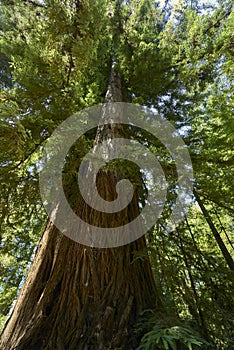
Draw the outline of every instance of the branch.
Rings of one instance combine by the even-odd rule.
[[[221,22],[222,20],[227,18],[231,13],[233,9],[232,5],[224,14],[221,18],[217,19],[217,21],[209,26],[204,32],[204,34],[207,34],[212,28],[216,28],[220,26],[221,24]]]
[[[33,147],[27,155],[16,164],[13,167],[7,168],[0,173],[3,174],[8,173],[8,174],[13,171],[20,167],[25,163],[26,163],[36,150],[38,150],[38,149],[46,140],[47,139],[43,139],[42,141],[36,144],[35,143],[35,147]]]

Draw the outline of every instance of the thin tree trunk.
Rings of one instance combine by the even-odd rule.
[[[135,349],[139,341],[132,331],[132,326],[140,312],[147,308],[155,308],[159,302],[149,259],[134,259],[134,251],[144,250],[146,245],[144,237],[128,245],[115,248],[99,249],[83,246],[62,235],[49,221],[40,242],[34,259],[11,316],[2,334],[0,345],[1,350],[74,350]],[[115,196],[115,188],[118,178],[114,172],[109,170],[101,172],[97,185],[102,196],[107,200],[112,200]],[[120,213],[111,218],[115,226],[123,225],[127,220],[131,221],[139,213],[137,192],[135,193],[131,203]],[[108,225],[108,221],[102,212],[98,214],[86,205],[84,201],[80,200],[76,210],[80,217],[87,220],[97,226],[104,223]],[[117,101],[122,100],[120,75],[113,68],[107,93],[107,101]],[[100,127],[97,132],[96,143],[124,132],[119,125],[110,128]]]
[[[205,321],[202,309],[200,308],[199,301],[199,297],[195,286],[195,282],[194,282],[190,266],[189,261],[188,262],[186,251],[185,251],[182,239],[181,239],[179,230],[177,229],[178,236],[181,252],[182,252],[185,264],[188,274],[190,283],[194,298],[197,311],[199,318],[198,320],[200,325],[201,331],[206,339],[209,340],[208,332]]]
[[[194,194],[196,199],[205,218],[210,228],[219,247],[227,264],[231,270],[234,270],[234,262],[231,256],[222,239],[213,222],[209,214],[204,205],[197,192],[194,189]]]
[[[215,213],[216,216],[219,222],[221,229],[222,233],[223,231],[226,237],[228,242],[233,250],[234,250],[234,246],[230,238],[229,237],[229,236],[224,226],[223,225],[219,215],[218,216],[218,211],[217,213],[216,209],[214,209]]]

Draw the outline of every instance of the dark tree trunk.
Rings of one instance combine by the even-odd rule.
[[[143,259],[134,259],[134,251],[138,252],[145,249],[145,241],[144,237],[128,245],[115,248],[100,249],[83,246],[62,235],[49,221],[40,242],[34,259],[11,316],[2,334],[0,345],[1,350],[46,350],[60,350],[134,349],[138,346],[137,336],[132,332],[132,326],[140,312],[147,308],[155,308],[159,302],[157,297],[155,284],[148,256]],[[104,170],[99,177],[98,185],[102,196],[106,199],[112,200],[115,196],[115,187],[119,177],[110,170]],[[135,193],[131,204],[119,214],[114,215],[114,225],[118,226],[136,217],[139,213],[137,192]],[[76,208],[79,215],[97,226],[104,223],[108,224],[103,213],[98,214],[87,206],[83,201]],[[107,96],[107,101],[121,101],[121,87],[119,74],[112,70]],[[96,139],[97,143],[104,139],[124,132],[118,124],[107,131],[107,128],[99,128]]]
[[[194,191],[194,193],[195,197],[206,220],[217,243],[220,249],[227,264],[231,270],[234,270],[234,262],[225,244],[222,239],[213,222],[201,199],[196,191]]]

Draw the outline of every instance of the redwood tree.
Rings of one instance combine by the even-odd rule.
[[[60,233],[56,227],[48,220],[46,228],[40,241],[33,261],[11,316],[2,334],[1,343],[1,349],[130,349],[137,346],[138,342],[136,337],[131,329],[138,316],[144,309],[153,308],[160,305],[160,301],[156,294],[156,288],[148,256],[142,260],[134,258],[134,254],[145,249],[146,245],[144,236],[131,244],[116,248],[100,249],[84,246],[71,240]],[[123,225],[135,218],[139,213],[139,197],[136,187],[135,194],[129,206],[118,214],[106,217],[105,213],[97,212],[91,208],[80,198],[76,201],[75,210],[80,217],[95,226],[115,227]],[[117,183],[124,175],[119,167],[118,171],[105,169],[100,172],[97,186],[103,198],[110,201],[114,199],[116,195],[115,189]],[[107,59],[111,62],[108,86],[104,102],[123,102],[122,81],[118,68],[112,64],[113,57]],[[96,143],[116,137],[125,136],[125,131],[121,125],[112,124],[107,128],[99,127],[97,131]],[[73,41],[81,39],[86,35],[90,33],[83,34],[78,23],[89,9],[83,9],[86,4],[75,2],[74,26]],[[115,44],[120,30],[119,8],[118,3],[112,7],[111,21],[116,22],[110,33]],[[72,47],[67,47],[68,64],[66,75],[66,83],[68,84],[73,67]],[[70,194],[74,196],[75,188],[74,184],[70,183]],[[114,55],[115,47],[112,53]],[[38,16],[42,15],[41,11]]]

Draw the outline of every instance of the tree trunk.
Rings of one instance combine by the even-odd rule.
[[[184,248],[183,240],[181,238],[179,229],[177,229],[178,237],[179,241],[180,249],[182,253],[187,271],[189,278],[190,283],[194,301],[195,302],[196,310],[190,303],[190,310],[194,310],[195,312],[191,313],[197,320],[199,325],[200,325],[200,330],[202,334],[205,338],[207,340],[209,340],[208,329],[207,331],[206,323],[205,321],[203,312],[200,306],[199,297],[198,293],[197,293],[195,281],[194,281],[191,268],[188,259],[187,254]],[[186,287],[186,289],[188,289],[188,285],[187,287],[185,280],[184,282]]]
[[[156,288],[148,256],[143,259],[134,259],[134,252],[144,250],[146,244],[144,237],[128,245],[115,248],[100,249],[83,246],[62,235],[49,220],[46,229],[40,242],[34,259],[11,316],[2,334],[0,345],[1,350],[39,350],[45,349],[49,350],[118,349],[135,349],[139,343],[137,337],[132,331],[132,327],[139,313],[146,308],[155,308],[159,303],[156,293]],[[97,186],[100,190],[100,194],[107,200],[113,200],[116,194],[115,189],[119,174],[110,170],[103,170],[99,175]],[[124,210],[112,216],[112,225],[119,226],[135,218],[139,213],[137,192],[135,192],[132,201]],[[80,200],[76,210],[80,216],[96,226],[105,223],[108,228],[108,218],[102,213],[97,213]],[[107,94],[107,102],[122,101],[120,77],[113,67]],[[115,136],[124,133],[120,125],[114,126],[110,129],[99,127],[96,138],[97,143],[106,138]]]
[[[217,243],[220,249],[227,264],[231,270],[234,270],[234,262],[225,244],[222,239],[213,222],[211,218],[202,201],[196,191],[194,189],[194,194],[197,201],[202,212],[203,213],[206,220]]]

